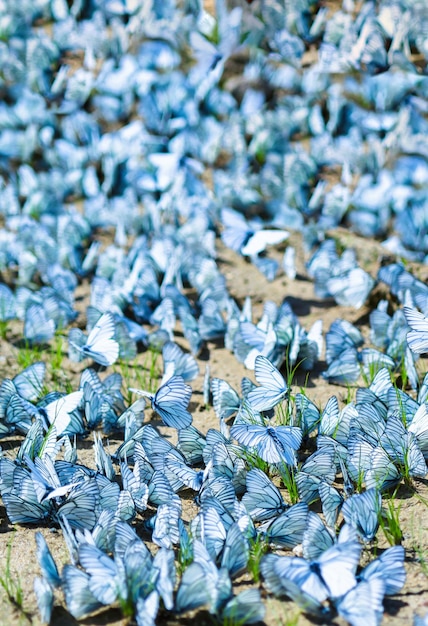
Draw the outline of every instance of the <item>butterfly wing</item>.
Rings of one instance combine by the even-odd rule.
[[[353,588],[348,591],[336,604],[336,608],[340,616],[344,618],[352,626],[366,626],[369,624],[375,626],[380,624],[383,614],[383,599],[385,591],[385,583],[380,579],[374,579],[371,581],[363,581]]]
[[[63,589],[68,610],[75,619],[80,619],[100,608],[103,604],[96,599],[90,588],[90,575],[73,565],[65,564],[63,571]]]
[[[385,595],[394,595],[402,589],[406,579],[406,571],[404,567],[405,549],[400,545],[396,545],[384,551],[379,558],[373,560],[360,572],[359,579],[369,581],[379,577],[385,584]]]
[[[106,366],[113,364],[117,359],[119,355],[119,344],[115,339],[115,322],[111,313],[104,313],[100,318],[91,331],[88,336],[86,343],[81,349],[85,355],[101,365]]]
[[[188,427],[192,421],[192,416],[186,409],[189,402],[192,391],[190,387],[185,384],[182,376],[173,376],[163,385],[158,390],[152,400],[152,407],[160,416],[165,424],[179,430]]]
[[[411,329],[407,335],[407,341],[410,348],[414,353],[419,354],[425,353],[428,349],[428,318],[418,311],[409,307],[404,307],[403,309],[406,320]]]
[[[318,570],[323,581],[329,591],[329,596],[334,599],[342,596],[355,586],[357,581],[355,574],[359,561],[362,548],[361,544],[357,541],[346,541],[348,542],[338,543],[329,548],[319,556],[316,562]]]
[[[342,513],[346,522],[355,528],[364,541],[373,541],[379,526],[379,516],[381,508],[381,495],[374,487],[361,494],[355,494],[346,500],[342,507]]]
[[[20,395],[20,396],[29,401],[35,401],[42,394],[44,377],[46,372],[46,364],[43,362],[36,362],[26,368],[13,379],[16,389]]]
[[[68,426],[70,422],[70,414],[80,405],[83,395],[83,390],[79,390],[68,394],[48,404],[44,409],[50,424],[54,424],[58,435],[61,435]]]

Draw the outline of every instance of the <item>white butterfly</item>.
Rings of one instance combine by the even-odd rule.
[[[285,398],[288,392],[288,386],[284,379],[278,370],[266,357],[260,355],[255,358],[255,366],[254,370],[256,379],[260,386],[250,391],[247,397],[248,401],[253,409],[257,411],[267,411],[275,406]]]
[[[248,256],[254,256],[264,251],[268,245],[275,245],[283,242],[289,237],[289,233],[286,231],[268,229],[257,231],[249,238],[245,245],[241,247],[241,254]]]
[[[104,313],[90,332],[87,339],[80,329],[71,329],[69,336],[69,346],[70,358],[73,360],[79,360],[84,357],[92,358],[93,360],[101,365],[106,366],[113,364],[117,359],[119,355],[119,344],[115,339],[115,323],[112,314],[108,313]]]
[[[71,419],[70,414],[80,405],[83,395],[83,390],[79,390],[63,396],[58,399],[51,402],[42,409],[40,409],[40,413],[48,419],[50,425],[55,426],[57,436],[62,434],[67,428]]]

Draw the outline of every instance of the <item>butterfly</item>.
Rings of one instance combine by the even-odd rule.
[[[156,515],[153,524],[152,541],[160,547],[169,549],[178,544],[180,540],[180,523],[182,508],[180,499],[177,496],[176,498],[172,498],[170,502],[161,503],[158,507]]]
[[[331,364],[338,357],[347,349],[355,349],[361,346],[364,341],[362,334],[353,324],[343,319],[336,319],[331,325],[329,330],[326,334],[326,360],[327,364]]]
[[[381,510],[381,505],[382,499],[380,494],[374,487],[361,494],[354,494],[344,502],[341,511],[346,522],[355,528],[364,541],[373,541],[379,526],[379,518]]]
[[[385,595],[394,595],[402,589],[406,579],[406,571],[404,565],[405,551],[402,545],[397,545],[385,550],[380,556],[369,563],[366,567],[362,569],[358,576],[358,579],[368,581],[375,579],[381,579],[385,584]]]
[[[168,342],[163,345],[162,351],[164,372],[161,384],[163,384],[173,376],[178,375],[182,377],[184,381],[191,381],[198,375],[199,369],[196,360],[191,354],[187,354],[176,344],[172,342]]]
[[[222,233],[221,237],[224,244],[229,247],[245,256],[254,256],[259,254],[265,250],[268,245],[275,245],[283,242],[289,237],[289,233],[286,231],[267,229],[261,229],[260,224],[249,224],[242,215],[233,209],[227,208],[222,209],[222,222],[225,227]]]
[[[31,344],[45,344],[53,338],[55,330],[55,324],[54,320],[50,318],[42,305],[33,304],[27,308],[25,315],[24,328],[24,336]]]
[[[36,597],[37,605],[39,609],[40,616],[42,623],[50,623],[53,607],[54,599],[53,590],[50,584],[45,578],[36,576],[34,580],[33,587]]]
[[[295,478],[300,498],[309,504],[319,499],[319,486],[324,482],[330,484],[334,481],[336,474],[336,466],[334,458],[334,450],[329,447],[318,450],[310,456],[307,459],[295,474]]]
[[[226,419],[226,420],[233,416],[239,409],[241,404],[241,399],[236,391],[225,380],[218,378],[211,378],[211,390],[213,397],[213,404],[217,417],[221,420]]]
[[[343,595],[336,603],[337,612],[352,626],[363,626],[367,624],[379,625],[382,619],[383,613],[383,600],[385,592],[385,584],[383,580],[378,577],[368,581],[364,580],[360,582]]]
[[[91,358],[100,365],[107,366],[113,364],[117,359],[119,355],[119,344],[115,338],[115,322],[111,313],[104,313],[99,319],[86,338],[80,329],[71,329],[69,333],[69,356],[71,360],[80,361],[83,357]]]
[[[247,424],[241,423],[233,426],[230,431],[232,436],[242,445],[253,450],[260,458],[269,463],[285,463],[292,466],[296,466],[297,462],[295,454],[301,443],[302,439],[302,433],[300,428],[292,426],[280,426],[274,427],[255,424]]]
[[[285,511],[288,507],[279,490],[266,475],[263,471],[257,468],[250,469],[246,476],[246,484],[247,490],[242,499],[242,502],[245,506],[253,521],[262,521],[270,519]]]
[[[319,557],[325,551],[336,543],[336,537],[335,532],[324,524],[319,515],[311,511],[309,511],[307,516],[306,525],[302,540],[302,550],[304,558],[309,560],[313,560]]]
[[[39,361],[30,365],[12,379],[16,389],[20,396],[29,401],[35,401],[41,394],[43,390],[43,383],[46,371],[46,363]]]
[[[189,464],[190,465],[194,465],[202,462],[204,450],[206,446],[206,438],[200,431],[190,424],[189,426],[178,431],[178,440],[177,447],[184,456]]]
[[[277,369],[265,356],[260,355],[256,357],[254,370],[256,379],[259,385],[248,393],[247,400],[253,409],[257,411],[266,411],[273,408],[287,396],[289,388],[281,374]]]
[[[318,487],[320,497],[322,506],[322,510],[327,527],[334,528],[340,510],[344,501],[342,496],[337,489],[325,482],[321,482]]]
[[[69,394],[63,395],[39,408],[39,414],[47,420],[47,427],[50,425],[55,427],[57,435],[60,435],[68,429],[71,419],[71,415],[81,404],[83,397],[83,390],[79,390]]]
[[[44,578],[51,587],[58,588],[61,584],[61,577],[59,574],[57,567],[44,537],[38,530],[35,535],[37,547],[37,558]]]
[[[13,319],[17,317],[16,309],[15,304],[15,297],[11,289],[6,285],[0,282],[0,320],[4,322]]]
[[[170,378],[159,388],[155,394],[145,391],[138,390],[134,388],[129,389],[138,394],[149,398],[154,411],[158,413],[165,425],[173,427],[178,430],[188,427],[192,421],[192,416],[187,410],[188,405],[192,391],[190,386],[186,385],[182,377],[175,375]]]
[[[408,432],[413,434],[425,459],[428,460],[428,408],[425,401],[415,412],[408,427]]]
[[[305,612],[316,616],[320,618],[325,618],[329,616],[330,610],[310,592],[302,589],[298,570],[295,576],[283,576],[283,564],[282,557],[276,554],[266,554],[261,560],[260,568],[264,581],[265,587],[276,596],[281,597],[285,596],[294,600],[299,607]]]
[[[331,599],[340,598],[356,585],[357,581],[355,573],[357,568],[361,552],[361,545],[353,539],[337,543],[328,548],[315,559],[311,561],[298,557],[278,557],[273,563],[273,567],[277,578],[277,584],[281,585],[286,581],[291,581],[297,584],[300,591],[312,598],[314,604],[324,602],[327,598]],[[272,560],[270,564],[268,570],[272,564]]]
[[[302,393],[296,393],[295,399],[296,413],[296,419],[297,425],[302,429],[302,436],[306,439],[309,434],[314,431],[321,418],[320,412],[316,405],[305,395]]]
[[[403,309],[406,320],[411,329],[407,334],[407,341],[410,349],[417,354],[422,354],[428,351],[428,320],[421,312],[406,306]]]
[[[342,275],[330,277],[326,283],[327,288],[329,292],[334,298],[337,303],[342,306],[351,306],[357,309],[361,308],[367,298],[375,283],[374,279],[360,267],[354,267]]]
[[[307,525],[308,511],[308,505],[305,503],[296,503],[273,520],[269,520],[258,527],[257,532],[266,538],[269,543],[276,547],[287,549],[292,549],[302,542]]]

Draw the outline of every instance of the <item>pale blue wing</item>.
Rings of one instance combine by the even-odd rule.
[[[42,623],[50,624],[52,614],[54,597],[52,588],[48,581],[44,578],[36,577],[33,584],[34,591]]]
[[[247,473],[246,480],[247,491],[242,498],[243,503],[254,521],[261,521],[269,519],[283,512],[288,507],[283,499],[279,490],[266,475],[264,472],[257,468],[253,468]]]
[[[228,571],[231,578],[238,576],[244,572],[247,566],[249,555],[249,543],[247,538],[242,532],[238,523],[235,523],[228,529],[221,560],[221,567],[225,567]]]
[[[309,560],[315,560],[329,548],[333,546],[336,540],[335,533],[323,523],[319,515],[309,510],[307,517],[307,523],[302,542],[303,556]]]
[[[54,320],[50,319],[42,306],[34,304],[27,309],[25,314],[24,329],[24,336],[31,344],[41,344],[46,343],[52,339],[55,331],[55,325]]]
[[[183,429],[180,429],[178,433],[178,440],[177,447],[183,454],[190,465],[201,463],[203,460],[203,455],[206,444],[205,436],[197,429],[191,425]]]
[[[117,599],[120,582],[119,578],[120,574],[114,561],[97,547],[89,544],[83,544],[79,546],[79,560],[81,565],[89,576],[89,588],[94,597],[102,604],[111,604]]]
[[[374,539],[379,526],[379,518],[381,510],[381,504],[382,500],[380,494],[374,487],[361,494],[354,494],[343,503],[342,510],[343,516],[346,522],[356,529],[361,538],[365,541],[371,541]]]
[[[403,309],[407,322],[411,329],[407,335],[407,341],[410,348],[415,354],[424,354],[428,349],[428,319],[421,313],[415,309],[408,307],[404,307]]]
[[[265,614],[265,607],[261,600],[260,591],[257,589],[247,589],[230,599],[222,609],[221,616],[223,620],[235,620],[240,623],[251,624],[263,621]]]
[[[75,619],[80,619],[92,613],[101,607],[102,603],[96,599],[90,588],[90,576],[85,572],[73,565],[65,564],[63,571],[63,588],[67,609]]]
[[[178,613],[190,611],[210,603],[212,590],[210,587],[211,580],[207,579],[207,575],[205,570],[200,563],[192,562],[184,572],[181,579],[180,585],[177,592],[175,603],[175,607]],[[217,583],[215,579],[214,585]]]
[[[360,558],[362,547],[358,541],[346,541],[334,545],[322,553],[316,560],[317,567],[321,577],[328,590],[330,598],[339,598],[345,594],[356,585],[356,571]]]
[[[323,481],[319,486],[319,491],[324,518],[326,523],[330,528],[334,528],[344,500],[341,494],[331,485]]]
[[[265,533],[267,539],[273,546],[285,549],[292,549],[302,542],[304,533],[307,525],[308,511],[308,507],[306,503],[297,503],[281,514],[272,521],[264,524],[258,528],[258,532]]]
[[[49,584],[52,587],[59,587],[61,584],[61,578],[54,560],[45,540],[43,536],[40,532],[36,532],[37,555],[38,561],[42,571],[43,577]]]
[[[188,427],[192,421],[192,415],[186,410],[191,394],[191,390],[184,382],[180,376],[174,376],[167,381],[158,391],[152,400],[153,409],[158,413],[166,425],[179,429]]]
[[[41,361],[34,363],[26,368],[24,370],[14,377],[13,382],[15,385],[17,392],[25,399],[29,401],[35,401],[40,397],[43,391],[44,379],[46,371],[46,364]]]
[[[369,581],[379,577],[385,584],[385,595],[395,595],[401,590],[406,580],[406,570],[404,566],[405,551],[402,545],[397,545],[385,550],[380,556],[369,563],[359,574],[359,580],[364,580]]]
[[[277,369],[266,357],[259,355],[255,361],[255,373],[256,379],[260,386],[255,388],[247,394],[247,400],[255,411],[265,411],[272,408],[287,396],[288,390],[288,386],[284,379]]]
[[[164,372],[163,383],[173,376],[178,375],[182,377],[184,381],[191,381],[198,375],[199,371],[198,365],[195,359],[191,354],[187,354],[176,344],[172,342],[166,342],[163,347],[162,352],[164,368]]]
[[[226,381],[218,378],[211,378],[211,391],[213,395],[213,404],[216,414],[219,419],[227,419],[235,414],[239,409],[241,402],[239,395]]]
[[[371,581],[363,581],[347,592],[336,604],[336,608],[340,616],[344,618],[351,626],[366,626],[370,624],[374,626],[378,626],[382,620],[383,612],[383,601],[385,590],[385,583],[380,579],[374,579]]]

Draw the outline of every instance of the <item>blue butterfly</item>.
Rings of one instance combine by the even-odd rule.
[[[58,588],[61,584],[61,577],[59,574],[57,567],[43,535],[38,531],[35,536],[36,537],[37,551],[37,558],[44,578],[51,587]]]
[[[246,476],[246,482],[247,490],[242,499],[242,501],[253,520],[258,521],[268,520],[285,511],[288,507],[279,490],[266,475],[263,471],[257,468],[250,469]]]
[[[33,585],[34,592],[36,596],[37,605],[39,609],[40,616],[42,623],[50,623],[53,608],[54,596],[52,587],[46,579],[42,577],[35,577]]]
[[[176,496],[169,502],[161,503],[158,507],[156,515],[153,521],[152,541],[162,548],[169,549],[180,543],[180,522],[182,510],[181,500]]]
[[[307,396],[301,393],[296,393],[295,400],[297,425],[302,429],[302,437],[306,439],[310,433],[314,431],[321,418],[320,411],[312,401],[307,398]]]
[[[225,542],[221,554],[221,568],[226,568],[229,573],[229,576],[233,579],[246,571],[250,551],[248,537],[243,533],[239,522],[234,522],[227,530]]]
[[[294,578],[293,575],[283,576],[283,566],[282,557],[276,554],[270,554],[264,555],[259,566],[264,580],[264,584],[268,590],[276,596],[281,597],[285,596],[294,600],[299,607],[305,612],[320,618],[325,618],[329,617],[330,612],[327,606],[323,602],[319,601],[311,591],[304,590],[301,586],[300,573],[306,574],[306,568],[301,568],[301,572],[296,571]]]
[[[383,613],[383,600],[385,592],[385,584],[383,580],[379,578],[375,578],[367,581],[361,581],[341,597],[336,603],[337,612],[352,626],[363,626],[367,624],[379,625],[382,619]]]
[[[34,401],[41,396],[43,389],[43,383],[46,372],[46,363],[39,361],[30,365],[12,379],[16,389],[20,396],[29,401]]]
[[[189,464],[190,465],[195,465],[201,463],[203,460],[203,456],[206,445],[206,438],[201,432],[192,425],[189,426],[178,431],[178,439],[177,448],[184,456]]]
[[[355,494],[346,500],[343,505],[341,511],[346,522],[354,528],[364,541],[373,541],[379,526],[379,518],[381,510],[381,505],[382,499],[380,494],[374,487],[361,494]]]
[[[193,380],[199,374],[199,368],[195,359],[192,355],[184,353],[178,345],[172,342],[166,342],[162,348],[163,364],[164,370],[161,384],[163,384],[169,380],[173,376],[180,375],[185,382]]]
[[[241,404],[241,399],[236,391],[226,381],[219,378],[211,378],[211,390],[213,397],[213,406],[217,416],[221,420],[226,419],[226,420],[233,416],[239,409]]]
[[[280,578],[287,578],[299,584],[301,590],[309,594],[319,602],[322,602],[328,598],[332,599],[339,598],[345,594],[356,585],[356,572],[361,552],[361,545],[356,541],[351,540],[334,544],[326,550],[314,560],[310,561],[297,557],[281,557],[276,566],[276,571]]]
[[[292,466],[296,466],[296,451],[300,446],[302,439],[302,435],[301,431],[298,427],[288,426],[280,426],[274,427],[255,424],[236,424],[231,429],[231,434],[239,443],[248,448],[254,450],[259,457],[270,464],[285,463]]]
[[[324,482],[330,484],[334,481],[336,474],[336,465],[334,459],[334,451],[330,447],[320,449],[312,454],[299,469],[296,473],[295,476],[300,498],[309,504],[319,499],[319,486]]]
[[[336,319],[331,325],[329,330],[326,334],[326,361],[329,365],[337,359],[342,353],[348,349],[352,349],[354,350],[362,345],[364,341],[362,334],[354,325],[347,321],[342,319]]]
[[[405,306],[403,309],[406,320],[411,329],[407,335],[407,341],[410,348],[415,354],[424,354],[428,349],[428,319],[421,313],[415,309]]]
[[[190,386],[186,385],[181,376],[173,376],[157,390],[156,394],[131,388],[130,390],[146,397],[150,398],[153,410],[159,414],[165,424],[178,430],[188,427],[192,421],[192,416],[187,410],[188,405],[192,391]]]
[[[402,545],[397,545],[385,550],[380,556],[369,563],[358,575],[358,579],[368,581],[375,579],[381,579],[385,585],[385,589],[384,593],[387,595],[394,595],[402,589],[406,579],[406,571],[404,565],[405,551]]]
[[[63,583],[62,587],[64,592],[67,609],[75,619],[80,619],[92,613],[102,607],[102,603],[96,599],[89,586],[90,576],[85,572],[74,565],[66,564],[63,569]]]
[[[329,528],[334,528],[344,500],[341,494],[331,485],[326,482],[321,482],[318,488],[322,506],[322,510],[326,524]]]
[[[15,297],[11,289],[6,285],[0,282],[0,320],[4,322],[8,321],[17,317],[16,309],[15,304]]]
[[[287,549],[292,549],[302,542],[307,525],[308,511],[308,505],[305,503],[296,503],[273,520],[269,520],[258,527],[257,532],[265,536],[268,542],[276,547]]]
[[[24,325],[24,337],[32,344],[45,344],[53,338],[55,330],[55,321],[49,317],[43,306],[33,304],[26,309]]]
[[[309,560],[313,560],[319,557],[325,551],[336,543],[336,537],[335,532],[324,524],[319,515],[309,510],[307,517],[307,522],[302,541],[302,550],[304,558]]]

